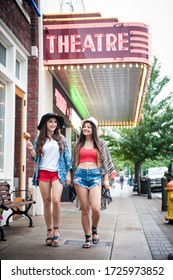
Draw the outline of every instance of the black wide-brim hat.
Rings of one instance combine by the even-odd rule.
[[[48,114],[43,115],[37,128],[38,130],[42,130],[41,129],[44,123],[48,121],[50,118],[55,118],[57,121],[59,125],[59,128],[62,128],[64,124],[64,119],[62,117],[55,114],[50,113],[46,113]]]

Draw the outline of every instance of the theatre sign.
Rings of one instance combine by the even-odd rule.
[[[134,23],[118,22],[116,18],[86,17],[85,14],[77,18],[71,16],[62,18],[55,16],[44,16],[43,26],[44,56],[44,62],[45,68],[51,70],[61,82],[66,90],[66,93],[71,100],[78,111],[81,118],[85,118],[89,116],[93,116],[97,118],[100,126],[106,125],[115,126],[133,126],[139,123],[152,64],[151,43],[151,35],[149,26],[141,23]]]

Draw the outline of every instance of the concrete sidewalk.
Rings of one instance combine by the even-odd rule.
[[[83,249],[84,236],[80,220],[80,210],[76,208],[75,203],[62,202],[61,226],[60,224],[61,243],[59,247],[51,247],[45,246],[46,230],[45,224],[43,216],[37,216],[33,217],[34,227],[28,227],[28,218],[23,218],[11,223],[9,227],[3,227],[7,241],[0,241],[0,259],[3,260],[94,260],[167,260],[168,253],[173,253],[173,225],[165,221],[164,216],[168,213],[161,211],[161,198],[157,193],[152,195],[152,199],[148,199],[146,195],[138,195],[132,191],[132,187],[126,185],[122,191],[118,185],[115,189],[111,189],[113,200],[106,209],[101,211],[101,218],[98,231],[99,231],[100,241],[98,245],[94,245],[89,249]]]

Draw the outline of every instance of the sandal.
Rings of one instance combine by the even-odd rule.
[[[52,237],[50,236],[49,235],[46,239],[46,246],[51,246],[52,244]],[[47,229],[47,233],[48,232],[52,231],[52,228],[48,228],[50,229]]]
[[[83,248],[87,249],[91,247],[91,238],[90,240],[91,236],[92,235],[85,235],[85,239],[86,238],[84,245],[83,243]]]
[[[59,235],[57,236],[53,236],[52,241],[52,246],[57,247],[59,246],[60,242],[60,236]]]
[[[60,235],[58,234],[59,235],[54,235],[52,238],[52,246],[57,247],[59,246],[60,240]],[[59,229],[59,227],[53,227],[53,229]]]
[[[94,244],[98,244],[99,242],[99,237],[97,231],[97,227],[92,226],[92,243]],[[94,237],[94,235],[97,235],[97,237]]]

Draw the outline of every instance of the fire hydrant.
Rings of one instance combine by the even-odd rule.
[[[165,220],[167,220],[170,222],[168,223],[173,223],[173,180],[172,180],[166,185],[168,186],[164,189],[167,191],[167,202],[168,214],[169,215],[165,216]]]

